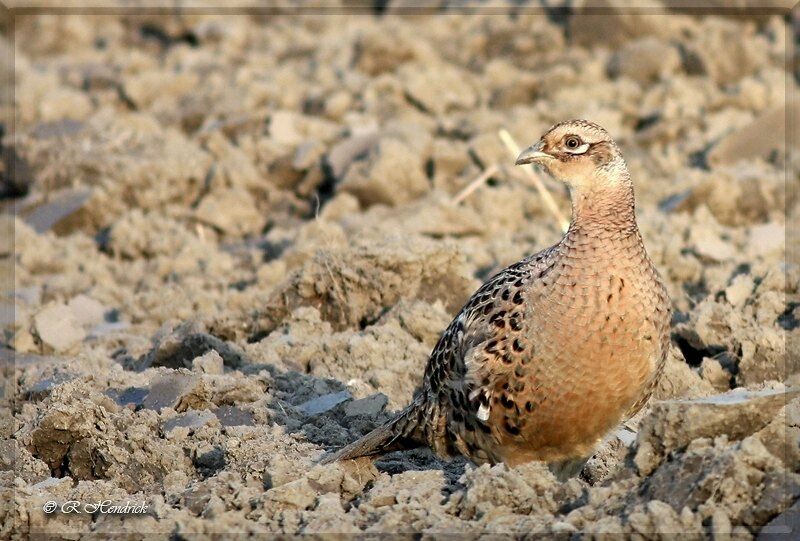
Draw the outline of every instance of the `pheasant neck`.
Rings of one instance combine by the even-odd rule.
[[[621,234],[630,233],[637,230],[634,195],[632,184],[628,181],[612,185],[607,185],[591,188],[581,188],[573,190],[571,195],[572,203],[572,219],[569,230],[616,232]]]

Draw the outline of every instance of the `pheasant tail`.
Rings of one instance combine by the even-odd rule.
[[[427,445],[424,426],[421,422],[424,407],[419,403],[416,400],[393,418],[356,441],[347,445],[336,452],[324,458],[320,463],[327,464],[337,461],[355,459],[361,457],[376,457],[394,451],[414,448]]]

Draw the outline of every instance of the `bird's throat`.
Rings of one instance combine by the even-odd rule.
[[[571,189],[572,211],[571,229],[618,231],[622,232],[636,229],[635,204],[633,189],[631,183],[623,183],[614,185],[606,185],[588,188],[584,187]]]

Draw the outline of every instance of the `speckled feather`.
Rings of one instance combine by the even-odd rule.
[[[388,423],[331,456],[325,462],[381,453],[426,444],[441,456],[465,455],[474,462],[518,464],[532,460],[561,463],[587,458],[606,433],[639,410],[646,403],[663,368],[669,341],[670,303],[665,289],[647,253],[635,221],[633,191],[628,180],[583,197],[573,189],[573,222],[560,243],[510,266],[487,281],[468,301],[441,336],[430,357],[421,387],[411,404]],[[597,145],[594,152],[619,152],[613,142]],[[612,166],[623,169],[611,173],[628,175],[620,156]],[[583,130],[603,129],[592,124]]]

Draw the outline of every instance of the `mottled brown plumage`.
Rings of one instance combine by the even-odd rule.
[[[430,356],[421,387],[411,404],[389,422],[329,457],[325,462],[382,454],[393,450],[426,445],[444,457],[462,454],[478,464],[503,462],[514,465],[533,460],[545,461],[566,472],[590,456],[598,442],[614,427],[637,412],[648,399],[663,368],[669,340],[670,304],[665,288],[647,254],[635,220],[633,188],[627,168],[618,148],[606,131],[593,123],[579,120],[562,123],[551,128],[536,145],[523,152],[516,163],[538,163],[570,187],[573,210],[571,226],[559,243],[508,267],[487,281],[469,300],[442,335]]]

